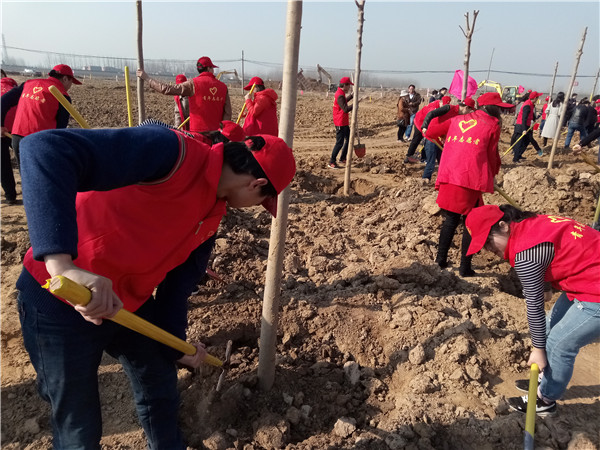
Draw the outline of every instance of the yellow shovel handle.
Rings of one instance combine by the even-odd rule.
[[[185,125],[188,121],[189,123],[190,117],[188,117],[176,128],[179,129],[180,129],[185,126]]]
[[[192,344],[188,343],[130,312],[124,309],[120,309],[116,315],[111,320],[119,324],[184,353],[188,355],[195,355],[196,349]],[[63,276],[54,276],[43,286],[53,294],[66,300],[73,304],[86,305],[91,299],[91,291],[85,287]],[[212,355],[207,355],[204,362],[217,367],[221,367],[224,363]]]
[[[126,64],[126,66],[124,66],[124,71],[126,91],[127,112],[128,114],[128,126],[131,127],[133,126],[132,108],[131,103],[131,90],[129,76],[129,68]]]
[[[244,101],[244,103],[237,119],[236,124],[239,124],[246,107],[246,103]],[[249,94],[250,96],[253,92],[255,88],[256,84],[253,84],[250,90]]]
[[[61,104],[72,116],[80,125],[83,128],[87,128],[87,129],[91,128],[85,120],[79,113],[55,86],[50,86],[49,91]]]

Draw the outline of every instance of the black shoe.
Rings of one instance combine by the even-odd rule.
[[[515,381],[515,386],[518,390],[523,392],[528,393],[529,389],[529,379],[521,379]],[[538,386],[540,382],[541,384],[541,382],[543,375],[541,372],[538,377]]]
[[[471,268],[459,268],[459,275],[463,277],[470,277],[475,276],[478,274]]]
[[[447,260],[436,259],[436,263],[439,267],[443,269],[444,268],[448,267],[448,263]]]
[[[17,205],[21,203],[20,201],[15,198],[7,198],[6,201],[8,205]]]
[[[541,399],[536,396],[537,401],[536,404],[536,415],[543,417],[555,415],[557,410],[556,402],[547,403]],[[527,413],[528,395],[523,395],[525,396],[508,398],[507,401],[509,406],[511,410],[523,413]]]

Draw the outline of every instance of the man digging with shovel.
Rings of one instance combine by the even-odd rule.
[[[139,418],[151,449],[186,449],[178,424],[177,360],[191,367],[197,367],[206,355],[202,344],[196,343],[196,355],[183,357],[163,345],[103,318],[113,318],[122,307],[185,340],[187,321],[187,299],[205,271],[216,231],[228,205],[235,208],[262,205],[275,216],[277,195],[289,184],[295,174],[295,161],[291,150],[282,139],[272,136],[254,136],[243,142],[218,143],[211,147],[188,134],[156,125],[132,128],[87,130],[81,129],[43,131],[24,138],[21,145],[23,195],[32,246],[25,256],[23,270],[17,283],[19,311],[25,345],[37,374],[39,394],[51,404],[54,448],[99,449],[102,425],[98,387],[98,369],[104,351],[118,359],[130,379]],[[41,287],[45,280],[60,274],[88,288],[93,295],[87,306],[72,306],[60,300]]]

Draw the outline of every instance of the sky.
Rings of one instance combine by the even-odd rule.
[[[469,12],[471,23],[474,10],[479,10],[472,41],[470,69],[484,72],[471,74],[478,82],[486,78],[488,67],[492,69],[489,78],[505,85],[520,85],[540,91],[549,92],[556,62],[559,63],[555,90],[566,90],[575,64],[575,57],[585,26],[587,33],[574,92],[590,93],[600,64],[600,2],[540,2],[435,2],[383,1],[365,0],[361,78],[367,84],[395,85],[413,82],[418,87],[438,88],[450,84],[454,70],[462,69],[466,40],[459,26],[465,27],[465,13]],[[276,75],[283,64],[287,2],[237,2],[219,1],[162,2],[143,0],[143,58],[196,61],[199,56],[209,55],[221,70],[232,69],[241,70],[241,55],[244,51],[246,77]],[[135,1],[96,2],[88,1],[66,2],[1,1],[1,19],[4,51],[1,56],[16,57],[39,64],[41,54],[16,50],[12,47],[41,51],[136,59],[137,54],[137,29]],[[357,8],[353,0],[343,0],[335,2],[307,1],[303,2],[299,65],[310,76],[316,77],[315,68],[319,63],[336,78],[348,74],[355,68],[357,37]],[[423,73],[398,73],[402,71],[447,71],[441,74]],[[541,74],[536,76],[498,73],[493,71]]]

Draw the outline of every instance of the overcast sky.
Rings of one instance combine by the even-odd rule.
[[[520,84],[536,90],[549,91],[555,64],[559,62],[557,89],[566,89],[574,66],[575,56],[584,28],[589,27],[578,73],[576,92],[589,93],[600,64],[599,36],[600,8],[598,1],[578,2],[401,2],[366,0],[361,69],[384,72],[403,71],[452,71],[463,68],[465,39],[458,25],[465,26],[464,13],[479,9],[471,51],[471,70],[485,70],[473,75],[478,82],[484,79],[491,61],[492,72],[489,78],[505,84]],[[247,60],[273,64],[245,64],[246,77],[280,70],[283,58],[287,2],[161,2],[144,0],[144,57],[152,59],[177,59],[195,61],[199,56],[208,55],[223,69],[241,68],[241,51]],[[136,58],[136,9],[134,0],[111,2],[35,2],[2,0],[2,32],[8,56],[43,61],[39,54],[14,50],[10,47],[73,54]],[[304,1],[299,66],[309,73],[319,64],[337,76],[354,68],[356,51],[357,9],[353,0],[334,2]],[[426,74],[372,73],[364,76],[385,78],[434,88],[450,84],[452,74]],[[547,75],[535,76],[498,73],[493,70]]]

